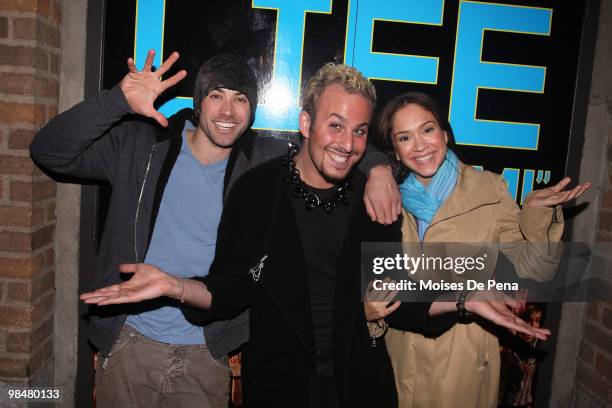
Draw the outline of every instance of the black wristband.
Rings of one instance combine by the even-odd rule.
[[[468,292],[467,290],[462,290],[459,294],[457,303],[456,304],[457,309],[459,317],[461,320],[465,320],[471,317],[472,313],[466,310],[465,305],[465,303]]]

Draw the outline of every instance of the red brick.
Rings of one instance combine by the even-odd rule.
[[[584,339],[597,346],[608,353],[612,354],[612,336],[593,324],[587,323],[584,330]]]
[[[602,201],[602,206],[607,209],[612,210],[612,191],[607,191],[603,194]]]
[[[53,331],[53,319],[49,318],[42,323],[38,328],[36,328],[32,334],[31,343],[35,346],[42,343],[49,338],[52,337]]]
[[[50,339],[43,343],[40,347],[32,356],[30,362],[31,373],[33,374],[37,372],[43,365],[51,359],[52,355],[52,343]]]
[[[13,18],[13,38],[17,39],[34,40],[56,48],[60,46],[60,37],[59,30],[39,20],[35,18]]]
[[[54,231],[54,225],[49,225],[38,230],[32,233],[0,231],[0,251],[19,252],[27,252],[38,249],[52,242]]]
[[[24,123],[38,125],[43,125],[46,121],[46,106],[41,104],[20,103],[10,102],[0,102],[0,122],[9,123]]]
[[[0,376],[13,377],[29,377],[30,374],[29,363],[28,359],[18,359],[0,358]]]
[[[586,388],[604,400],[608,398],[612,388],[605,378],[591,368],[583,364],[579,363],[576,372],[576,380],[582,384]]]
[[[45,216],[44,218],[45,222],[55,221],[56,220],[56,216],[55,211],[56,213],[56,207],[55,202],[50,202],[45,208]]]
[[[612,380],[612,362],[601,353],[597,353],[595,360],[595,369],[608,380]]]
[[[31,175],[33,171],[34,165],[29,157],[8,156],[0,156],[0,174],[7,175]]]
[[[0,64],[29,67],[37,69],[48,70],[48,59],[47,52],[44,50],[39,48],[24,46],[15,46],[3,44],[0,44]]]
[[[54,265],[54,250],[52,249],[48,249],[44,254],[44,263],[45,267],[53,267]]]
[[[8,301],[15,301],[28,302],[32,300],[31,292],[32,294],[30,282],[7,282],[8,294]]]
[[[609,233],[612,232],[612,214],[611,212],[607,212],[601,211],[600,213],[600,217],[598,225],[599,228],[605,232]]]
[[[36,177],[40,177],[45,176],[47,175],[37,166],[34,166],[32,172],[32,176]]]
[[[32,211],[30,222],[30,226],[34,227],[39,226],[44,223],[45,219],[45,212],[44,214],[45,209],[42,207],[33,207],[31,211]]]
[[[15,11],[34,12],[38,10],[38,0],[3,0],[0,3],[0,10],[7,11]]]
[[[0,73],[0,92],[9,94],[26,95],[32,95],[53,98],[58,98],[58,83],[57,81],[31,74],[15,73]]]
[[[588,305],[587,312],[587,316],[592,320],[596,322],[599,322],[601,318],[600,303],[598,302],[590,302]]]
[[[0,206],[0,225],[5,226],[32,226],[32,208],[16,207],[4,206]]]
[[[0,326],[7,327],[18,327],[27,328],[31,326],[32,322],[32,307],[26,307],[22,308],[9,306],[0,306]]]
[[[29,332],[12,332],[8,331],[7,334],[7,352],[24,353],[29,353],[31,350],[31,344],[32,334]]]
[[[32,233],[32,245],[31,250],[35,250],[44,246],[52,242],[53,237],[54,233],[54,225],[49,225],[51,226],[44,227]]]
[[[4,231],[0,231],[0,251],[22,252],[26,252],[31,251],[31,238],[32,238],[30,233],[12,232]]]
[[[36,201],[45,200],[45,199],[55,197],[55,193],[57,188],[57,183],[52,180],[48,180],[39,182],[32,184],[32,200]]]
[[[47,254],[41,254],[33,258],[25,259],[0,258],[0,276],[11,278],[30,278],[34,275],[38,274],[45,266]]]
[[[59,25],[61,20],[61,6],[58,1],[54,0],[52,0],[51,16],[51,20],[55,23]]]
[[[595,242],[612,242],[612,233],[607,233],[600,230],[598,230],[595,238]]]
[[[37,10],[40,14],[48,18],[51,14],[51,9],[50,0],[37,0],[38,5]]]
[[[58,109],[56,105],[48,105],[47,108],[47,122],[53,118],[58,115]]]
[[[37,40],[38,23],[36,17],[28,18],[18,18],[16,16],[13,20],[13,38],[19,39]]]
[[[33,183],[16,180],[10,182],[9,195],[11,201],[20,201],[31,202],[33,195]]]
[[[601,323],[602,321],[603,326],[610,330],[612,330],[612,309],[606,306],[603,310],[602,318]]]
[[[33,183],[20,181],[16,180],[17,181],[11,181],[10,186],[10,192],[9,196],[12,201],[23,201],[27,202],[38,201],[54,197],[56,192],[56,183],[51,180],[47,180]]]
[[[59,73],[60,71],[60,60],[59,55],[54,54],[50,52],[49,59],[49,71],[52,73]]]
[[[15,129],[9,133],[8,144],[9,149],[28,149],[36,133],[36,132],[32,130],[22,129]]]
[[[0,38],[6,38],[8,35],[8,19],[5,17],[0,17]]]
[[[579,350],[579,356],[581,360],[590,365],[592,365],[594,358],[594,352],[592,348],[587,344],[583,342],[581,342]]]
[[[38,277],[32,282],[31,287],[31,299],[36,300],[48,291],[55,289],[54,284],[54,280],[55,276],[53,271],[49,271]]]
[[[33,307],[31,316],[32,320],[32,325],[35,326],[40,324],[48,317],[49,313],[53,310],[54,296],[54,291],[48,293],[41,298],[37,302]]]

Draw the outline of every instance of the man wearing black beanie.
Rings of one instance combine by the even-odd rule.
[[[162,81],[163,76],[178,59],[178,53],[172,53],[156,71],[152,70],[154,53],[150,50],[142,71],[137,70],[132,59],[128,60],[129,72],[117,86],[77,105],[53,119],[36,136],[30,148],[32,158],[42,167],[53,173],[106,181],[112,185],[112,195],[97,258],[95,287],[101,287],[123,282],[117,266],[122,263],[151,263],[178,277],[205,276],[214,257],[218,225],[224,199],[238,177],[257,164],[287,152],[287,145],[273,138],[257,137],[250,131],[258,101],[258,88],[254,71],[240,58],[233,55],[222,55],[211,58],[200,67],[194,85],[194,109],[183,109],[167,119],[152,106],[158,96],[187,76],[184,70]],[[164,298],[154,302],[144,302],[131,306],[124,305],[108,310],[91,309],[88,338],[99,351],[96,370],[97,406],[135,406],[227,407],[229,382],[227,354],[241,346],[248,338],[248,316],[244,313],[231,320],[212,323],[203,328],[187,321],[180,310],[181,299]],[[363,166],[368,170],[380,163],[376,157]]]

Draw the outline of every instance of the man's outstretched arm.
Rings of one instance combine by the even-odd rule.
[[[126,145],[134,135],[129,135],[130,129],[127,122],[121,122],[125,115],[134,113],[153,118],[163,125],[168,122],[153,108],[153,103],[159,95],[185,77],[185,71],[181,71],[167,80],[161,81],[161,75],[169,70],[178,58],[178,53],[173,53],[156,72],[150,71],[155,52],[151,50],[148,54],[144,69],[140,72],[136,70],[132,60],[128,59],[129,72],[118,85],[109,90],[100,92],[97,96],[80,103],[51,120],[35,137],[30,147],[30,153],[35,162],[43,167],[56,173],[86,178],[112,181],[121,152],[126,149]]]
[[[207,310],[211,307],[212,295],[204,283],[200,281],[191,279],[184,279],[168,274],[152,264],[119,264],[119,270],[123,273],[132,274],[132,278],[125,282],[99,289],[93,292],[86,293],[80,296],[81,300],[89,304],[105,305],[129,303],[134,303],[166,296],[177,299],[196,308]]]

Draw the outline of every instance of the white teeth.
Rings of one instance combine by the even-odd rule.
[[[414,162],[415,161],[420,165],[425,165],[429,163],[433,158],[433,153],[423,157],[418,158],[414,158]]]
[[[330,152],[328,152],[331,159],[335,162],[341,164],[345,163],[348,159],[348,156],[344,156],[335,154]]]
[[[236,126],[236,123],[228,122],[215,121],[214,124],[219,127],[221,128],[228,129],[232,128]]]

